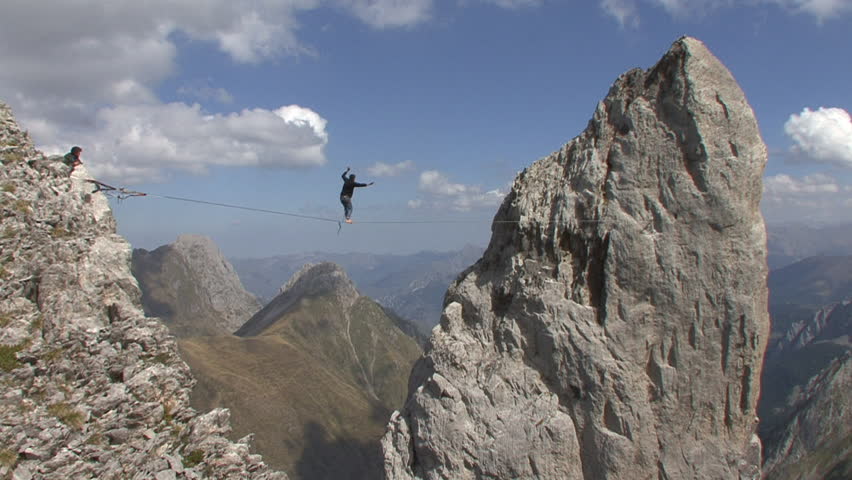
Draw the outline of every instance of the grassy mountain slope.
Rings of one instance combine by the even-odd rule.
[[[270,464],[286,471],[293,479],[353,479],[378,478],[380,470],[380,440],[391,411],[401,406],[406,394],[408,375],[420,351],[415,341],[398,329],[377,303],[360,295],[339,267],[324,264],[301,271],[289,284],[289,288],[248,321],[239,331],[240,336],[224,335],[183,339],[180,344],[184,357],[198,380],[192,403],[198,409],[226,407],[231,409],[235,436],[255,432],[257,449]]]
[[[263,452],[266,463],[282,467],[293,478],[334,478],[347,479],[376,478],[378,446],[364,440],[381,437],[388,412],[362,389],[321,358],[277,335],[259,337],[243,338],[232,336],[206,337],[181,340],[180,345],[182,356],[190,366],[198,382],[192,396],[192,406],[202,411],[221,406],[230,407],[235,439],[254,432],[257,452]]]

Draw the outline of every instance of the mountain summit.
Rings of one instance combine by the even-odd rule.
[[[172,333],[181,338],[202,335],[214,335],[233,332],[262,307],[257,299],[244,289],[234,269],[211,239],[204,235],[179,235],[173,244],[162,246],[151,252],[143,249],[134,249],[132,259],[132,270],[135,277],[139,280],[143,296],[142,301],[147,313],[161,317]]]
[[[632,70],[618,78],[583,133],[555,153],[536,162],[519,175],[495,217],[490,244],[482,258],[456,281],[447,293],[440,327],[435,329],[425,356],[414,368],[406,408],[393,415],[383,442],[386,478],[398,480],[452,478],[583,479],[760,478],[760,449],[755,414],[762,358],[768,338],[766,236],[759,205],[767,153],[752,110],[732,75],[699,40],[681,37],[650,71]]]
[[[339,302],[341,309],[351,308],[360,296],[354,284],[349,278],[341,267],[331,262],[323,262],[318,264],[307,264],[290,278],[288,282],[280,288],[279,295],[242,325],[235,333],[239,336],[248,336],[257,335],[287,312],[295,307],[297,302],[307,298],[322,296],[330,296]]]

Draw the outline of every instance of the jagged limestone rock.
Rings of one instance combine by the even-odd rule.
[[[424,357],[413,370],[406,407],[393,415],[383,442],[387,479],[679,479],[758,478],[761,446],[755,432],[761,361],[768,335],[765,229],[758,207],[767,155],[752,110],[730,72],[697,40],[685,37],[677,41],[650,71],[633,70],[621,76],[598,107],[586,130],[563,148],[521,172],[495,218],[491,242],[482,259],[460,276],[447,293],[443,315]]]
[[[0,214],[3,218],[0,233],[0,478],[51,480],[157,478],[193,479],[197,478],[283,480],[287,475],[269,470],[259,456],[250,454],[248,441],[232,442],[223,437],[229,431],[227,410],[215,410],[201,416],[189,406],[189,395],[194,381],[187,366],[179,357],[175,341],[160,320],[143,316],[139,288],[130,271],[130,245],[115,233],[115,222],[103,193],[93,193],[85,166],[69,167],[36,151],[28,135],[18,127],[9,108],[0,102]]]
[[[139,280],[143,295],[142,302],[147,313],[161,317],[174,335],[181,338],[203,335],[216,335],[234,332],[262,307],[257,299],[245,290],[233,267],[210,238],[199,235],[179,235],[175,242],[150,251],[139,249],[133,250],[132,271]]]

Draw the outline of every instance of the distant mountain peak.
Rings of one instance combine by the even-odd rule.
[[[140,249],[133,252],[133,269],[143,291],[143,302],[149,313],[162,317],[175,335],[179,337],[232,332],[241,326],[250,316],[258,311],[261,306],[257,299],[244,289],[232,265],[228,262],[212,239],[201,235],[185,234],[179,236],[175,242],[150,252]]]
[[[332,298],[338,303],[341,310],[348,310],[357,302],[360,296],[354,284],[341,266],[331,262],[323,262],[315,264],[309,263],[296,272],[285,285],[281,287],[279,295],[270,302],[234,333],[239,336],[249,336],[258,334],[277,321],[284,314],[294,308],[304,299],[315,297],[327,297]]]
[[[180,249],[187,249],[200,247],[212,251],[219,252],[219,248],[212,239],[206,236],[198,234],[180,234],[172,245],[173,248]]]
[[[359,294],[354,284],[340,265],[330,262],[322,262],[318,263],[309,263],[305,265],[296,273],[280,288],[279,292],[296,291],[303,295],[315,295],[333,293],[351,305],[358,298]]]

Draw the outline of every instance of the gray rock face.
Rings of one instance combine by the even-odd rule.
[[[93,191],[84,165],[71,172],[67,166],[36,151],[27,135],[16,124],[9,108],[0,102],[0,211],[2,215],[0,275],[0,478],[64,479],[205,478],[286,479],[286,474],[271,471],[258,456],[250,454],[248,439],[234,443],[223,436],[229,432],[228,411],[218,409],[202,415],[189,407],[189,395],[194,381],[186,364],[179,357],[174,340],[160,320],[142,315],[139,288],[130,271],[130,245],[115,233],[115,223],[104,195]]]
[[[759,478],[760,443],[755,433],[755,413],[762,357],[768,336],[765,229],[758,207],[766,153],[753,112],[729,71],[697,39],[681,38],[650,71],[633,70],[621,76],[598,107],[587,129],[563,148],[521,172],[495,218],[491,242],[483,257],[449,289],[440,325],[433,330],[430,347],[413,372],[406,407],[393,415],[383,442],[387,479],[678,479]]]
[[[230,332],[237,330],[248,318],[259,310],[261,306],[257,299],[244,289],[233,267],[225,258],[219,249],[210,238],[198,235],[181,235],[171,247],[182,256],[193,270],[202,290],[207,293],[209,302],[215,311],[220,312],[224,327]]]
[[[210,238],[198,235],[182,235],[172,244],[161,247],[151,252],[139,248],[133,252],[132,265],[133,272],[139,281],[143,294],[143,304],[147,313],[162,317],[173,334],[181,338],[200,335],[214,335],[234,332],[262,307],[257,299],[245,290],[233,267]]]

